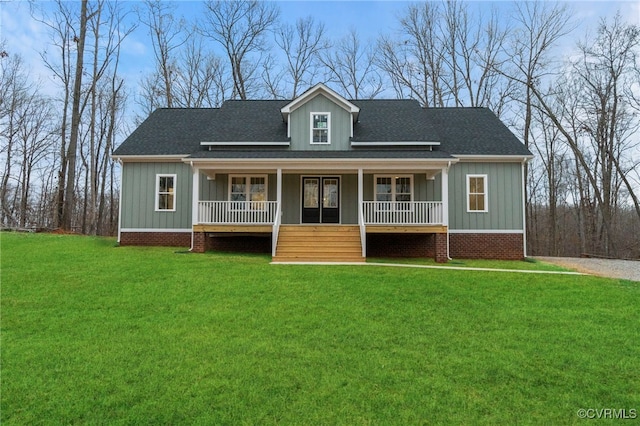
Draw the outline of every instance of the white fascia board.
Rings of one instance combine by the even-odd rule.
[[[178,162],[182,161],[190,155],[188,153],[183,155],[111,155],[111,159],[123,162]]]
[[[450,154],[462,162],[515,162],[530,161],[535,156],[531,155],[462,155]]]
[[[215,146],[226,147],[249,146],[290,146],[290,142],[284,141],[286,142],[257,142],[259,141],[254,142],[250,141],[242,142],[212,142],[204,141],[199,143],[202,146]]]
[[[286,121],[288,121],[288,115],[293,111],[310,100],[316,97],[317,95],[322,94],[329,98],[333,102],[352,114],[354,120],[355,120],[360,110],[357,106],[347,100],[336,92],[321,83],[319,83],[311,88],[288,104],[281,108],[281,112]]]
[[[402,141],[400,142],[351,142],[351,146],[356,147],[383,147],[406,146],[439,146],[441,142],[433,141]]]
[[[297,171],[322,170],[347,171],[357,171],[360,167],[369,173],[375,171],[409,171],[423,174],[427,170],[439,170],[458,160],[448,159],[417,159],[413,158],[397,159],[344,158],[296,159],[289,158],[249,159],[243,158],[241,159],[185,159],[184,162],[192,163],[204,171],[209,168],[219,173],[246,170],[258,171],[263,170],[275,170],[279,168],[290,173]]]

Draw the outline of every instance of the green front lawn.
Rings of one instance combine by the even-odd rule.
[[[146,424],[554,424],[581,423],[577,410],[610,408],[640,411],[640,283],[591,277],[363,266],[318,266],[270,265],[268,256],[217,254],[187,254],[176,249],[116,247],[113,239],[49,235],[4,233],[1,237],[2,318],[1,424],[137,423]]]

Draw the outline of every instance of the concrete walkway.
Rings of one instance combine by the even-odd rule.
[[[436,265],[399,264],[395,263],[368,263],[360,262],[356,263],[352,262],[273,262],[270,264],[279,265],[338,265],[361,266],[372,266],[397,267],[431,269],[443,269],[469,271],[502,272],[514,273],[537,274],[566,275],[590,275],[582,272],[566,271],[554,271],[532,270],[503,269],[493,268],[465,267],[456,266]]]

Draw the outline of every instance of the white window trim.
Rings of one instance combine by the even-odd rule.
[[[156,212],[175,212],[177,203],[177,174],[156,174],[155,199],[155,203],[154,207]],[[160,179],[164,177],[173,177],[173,209],[159,209],[160,183]]]
[[[310,143],[313,145],[331,145],[331,112],[310,112]],[[314,115],[327,115],[327,142],[313,142],[314,126]]]
[[[466,174],[466,197],[467,213],[488,213],[488,200],[489,202],[488,193],[488,174]],[[483,187],[484,195],[484,210],[479,210],[471,209],[470,203],[469,201],[471,193],[470,192],[470,178],[483,178],[484,188]]]
[[[266,209],[266,203],[268,200],[268,174],[252,174],[248,175],[244,174],[229,174],[228,179],[228,195],[227,200],[231,203],[232,188],[232,184],[233,178],[238,178],[238,177],[246,179],[245,190],[246,200],[250,202],[250,182],[251,178],[264,178],[265,182],[265,195],[264,206],[261,210]],[[236,208],[231,210],[237,210]],[[254,210],[259,210],[258,208]]]
[[[373,180],[373,197],[375,202],[378,202],[377,197],[377,178],[390,178],[392,181],[391,188],[392,186],[391,199],[392,212],[396,210],[396,178],[410,178],[410,202],[413,203],[414,199],[414,182],[413,175],[409,174],[375,174]],[[401,211],[407,211],[405,210],[398,210]],[[376,206],[377,209],[377,203]]]

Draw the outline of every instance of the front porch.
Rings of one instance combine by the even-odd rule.
[[[208,238],[260,237],[260,245],[268,238],[273,261],[364,261],[367,256],[367,235],[378,235],[375,241],[396,235],[433,235],[422,239],[432,248],[427,249],[440,263],[447,260],[446,236],[448,221],[448,167],[419,171],[407,169],[334,169],[330,170],[319,169],[307,171],[278,169],[274,170],[256,169],[247,170],[207,169],[193,166],[193,225],[194,241],[192,250],[197,252],[209,249]],[[297,235],[296,250],[291,249],[292,235]],[[349,244],[336,237],[349,234]]]
[[[257,245],[265,245],[264,239],[269,239],[273,262],[364,262],[367,256],[367,235],[379,256],[386,256],[379,246],[393,247],[392,241],[399,241],[404,246],[411,246],[418,253],[426,253],[440,262],[447,262],[446,238],[447,227],[443,222],[443,202],[422,202],[380,202],[366,201],[360,204],[358,215],[363,221],[355,225],[343,224],[283,224],[278,220],[281,207],[277,201],[254,202],[220,201],[198,201],[198,222],[193,226],[194,240],[193,251],[202,252],[212,248],[207,239],[245,238],[254,237]],[[392,257],[409,251],[404,247],[385,254]],[[422,241],[423,247],[416,248],[416,241]]]

